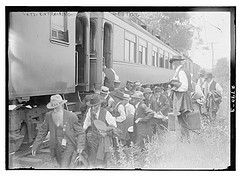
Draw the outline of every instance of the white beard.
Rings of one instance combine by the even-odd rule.
[[[58,111],[60,112],[53,112],[52,115],[53,120],[57,126],[60,126],[60,124],[63,124],[63,111]]]

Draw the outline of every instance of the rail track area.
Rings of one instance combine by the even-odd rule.
[[[49,140],[46,140],[41,146],[39,151],[37,152],[36,156],[32,156],[31,151],[31,145],[29,144],[22,144],[20,148],[17,152],[11,153],[9,155],[9,169],[51,169],[58,168],[58,165],[53,163],[55,162],[50,158]]]

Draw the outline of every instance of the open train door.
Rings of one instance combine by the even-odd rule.
[[[104,24],[104,29],[103,46],[103,56],[105,60],[105,66],[108,68],[112,68],[113,64],[112,53],[112,25],[110,23],[106,22]]]
[[[76,34],[75,53],[75,79],[76,91],[89,91],[89,74],[90,70],[89,57],[89,33],[90,29],[89,18],[89,14],[87,13],[78,13],[76,17]]]

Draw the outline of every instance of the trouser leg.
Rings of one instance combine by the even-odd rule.
[[[94,147],[88,146],[87,145],[88,157],[88,162],[90,166],[95,166],[96,157],[97,153],[97,151]]]
[[[62,154],[62,160],[61,167],[64,168],[68,168],[70,164],[74,150],[74,147],[72,146],[68,146],[64,152]]]
[[[181,133],[181,137],[182,139],[187,138],[188,142],[190,138],[188,127],[186,120],[186,114],[182,114],[178,116],[178,120]]]

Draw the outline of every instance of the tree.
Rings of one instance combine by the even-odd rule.
[[[213,74],[216,79],[223,88],[227,92],[229,91],[230,77],[230,65],[228,59],[225,57],[222,58],[218,60],[214,69]]]
[[[168,43],[175,48],[182,52],[184,52],[190,49],[192,42],[193,30],[194,26],[190,24],[190,17],[191,17],[188,13],[180,12],[172,12],[170,13],[166,12],[162,13],[158,12],[151,12],[143,13],[145,12],[141,13],[138,13],[139,17],[142,21],[148,25],[160,36],[162,40]]]

